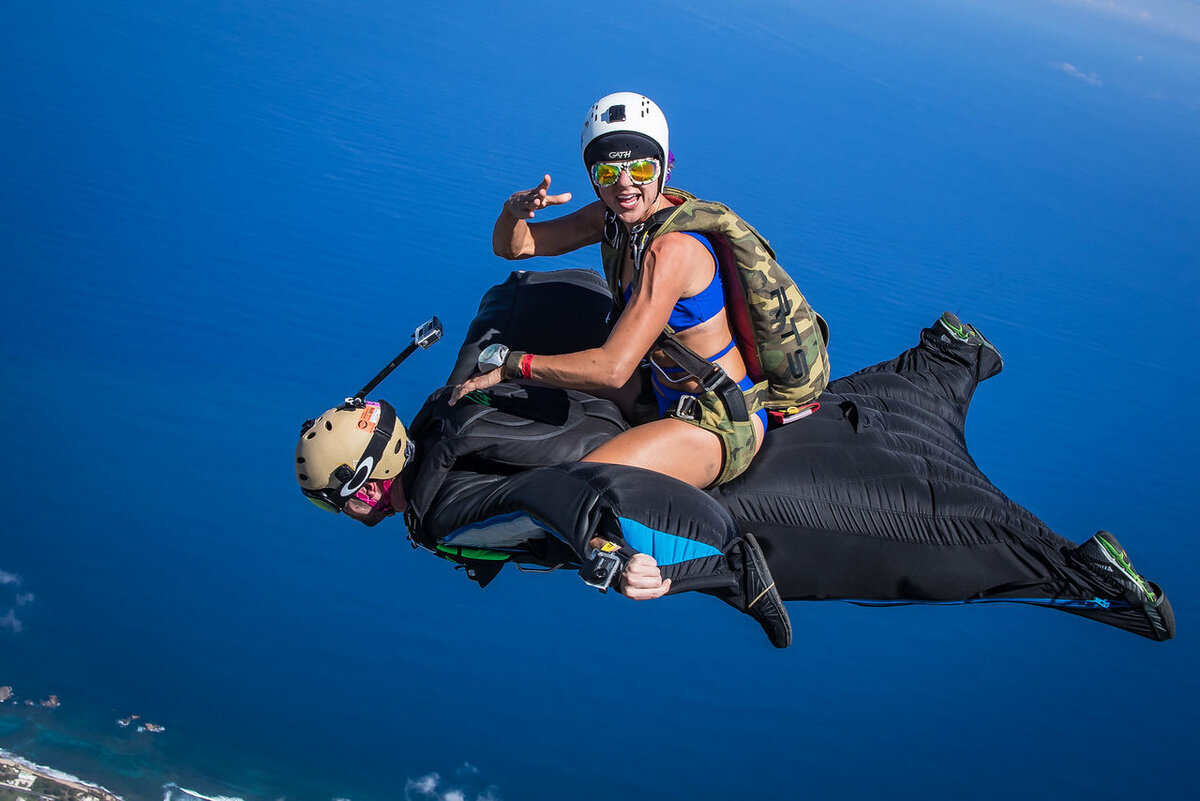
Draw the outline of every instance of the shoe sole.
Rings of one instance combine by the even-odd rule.
[[[746,532],[744,538],[743,556],[748,562],[747,567],[758,577],[771,577],[770,583],[764,588],[757,592],[747,605],[747,613],[763,624],[753,611],[755,606],[761,603],[773,607],[778,611],[784,625],[783,641],[777,641],[770,630],[764,625],[764,630],[775,647],[782,649],[789,647],[792,642],[793,637],[790,619],[760,546],[752,534]]]
[[[1154,630],[1157,641],[1163,641],[1173,639],[1175,635],[1175,624],[1172,606],[1159,586],[1152,582],[1148,582],[1157,592],[1157,601],[1151,606],[1146,607],[1143,611]]]
[[[1133,609],[1141,612],[1151,629],[1150,633],[1138,632],[1152,639],[1163,641],[1173,639],[1175,635],[1175,624],[1172,606],[1159,585],[1144,578],[1134,569],[1126,551],[1113,534],[1107,531],[1099,531],[1095,538],[1100,547],[1100,551],[1106,562],[1140,590],[1143,598],[1126,598]]]

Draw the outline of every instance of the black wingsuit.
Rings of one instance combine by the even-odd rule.
[[[787,600],[845,600],[874,603],[1015,601],[1061,609],[1154,638],[1147,620],[1080,563],[1074,545],[1003,494],[981,472],[967,451],[963,424],[977,384],[1002,370],[1000,355],[990,346],[962,342],[937,323],[921,332],[918,344],[895,358],[831,382],[814,415],[771,431],[748,472],[706,493],[659,474],[622,466],[574,462],[626,426],[611,404],[577,393],[506,381],[482,402],[445,406],[448,387],[431,396],[409,429],[418,446],[418,464],[404,475],[413,508],[407,519],[414,541],[470,567],[484,569],[463,548],[493,548],[515,560],[578,564],[596,534],[655,555],[674,591],[702,590],[741,606],[730,562],[742,532],[752,532],[761,544],[782,597]],[[494,341],[535,353],[562,353],[598,345],[606,336],[607,291],[599,277],[583,270],[516,274],[486,294],[448,383],[455,384],[470,374],[479,351]]]

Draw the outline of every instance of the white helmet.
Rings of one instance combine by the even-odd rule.
[[[630,92],[617,92],[603,97],[592,106],[584,120],[581,136],[581,149],[585,165],[589,168],[598,161],[619,160],[650,157],[659,159],[662,166],[659,183],[660,192],[665,181],[669,166],[669,131],[666,119],[660,108],[646,96]]]

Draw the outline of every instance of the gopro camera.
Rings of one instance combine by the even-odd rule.
[[[439,319],[435,316],[430,320],[418,327],[413,335],[413,342],[421,348],[426,349],[436,343],[443,336],[443,326]]]
[[[582,566],[579,572],[585,584],[596,588],[604,593],[618,579],[622,571],[622,562],[615,552],[607,552],[596,550],[593,554]]]

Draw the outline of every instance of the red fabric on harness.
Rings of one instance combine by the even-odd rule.
[[[750,320],[748,307],[732,249],[722,237],[713,236],[708,239],[712,243],[717,256],[718,267],[722,272],[726,311],[730,329],[747,369],[747,375],[756,383],[764,379],[757,348],[754,330]],[[683,198],[665,194],[666,200],[675,206],[683,205]]]
[[[747,369],[747,374],[753,382],[757,383],[764,378],[756,346],[756,339],[751,322],[743,288],[732,249],[723,238],[713,237],[712,241],[718,257],[718,265],[722,273],[727,319],[732,333]]]

